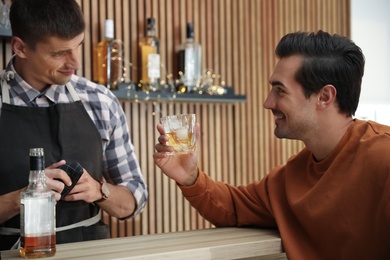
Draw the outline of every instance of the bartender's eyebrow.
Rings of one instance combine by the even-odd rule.
[[[71,49],[64,49],[60,50],[57,50],[52,52],[52,54],[55,54],[53,55],[57,54],[61,54],[69,51]],[[78,47],[79,47],[85,43],[84,39],[79,43]]]

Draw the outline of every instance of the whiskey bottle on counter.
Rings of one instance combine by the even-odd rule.
[[[200,44],[194,42],[194,28],[192,23],[188,23],[186,29],[186,41],[179,46],[178,55],[179,59],[178,66],[179,71],[182,75],[181,79],[182,87],[185,87],[185,92],[193,92],[196,87],[199,83],[201,78],[202,52]],[[183,92],[182,88],[179,92]]]
[[[55,255],[56,251],[55,215],[55,197],[54,192],[47,187],[45,177],[44,153],[43,148],[31,148],[29,153],[30,159],[29,185],[25,191],[21,192],[20,196],[21,202],[21,208],[20,212],[21,224],[20,228],[21,232],[20,249],[20,255],[24,258],[30,258],[47,257]]]
[[[118,82],[120,81],[121,75],[121,69],[120,59],[118,59],[122,54],[122,47],[118,42],[114,40],[114,22],[110,19],[105,20],[104,35],[104,39],[98,43],[94,51],[95,64],[94,77],[94,81],[100,84],[104,85],[108,88],[113,90],[117,89]]]
[[[140,40],[139,45],[141,61],[140,77],[139,77],[142,90],[145,91],[161,91],[159,80],[160,80],[160,67],[161,63],[160,60],[159,45],[159,41],[156,36],[155,25],[155,18],[148,18],[147,21],[146,36]]]

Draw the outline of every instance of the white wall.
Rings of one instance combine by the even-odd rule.
[[[360,102],[356,116],[359,117],[373,120],[390,125],[390,12],[390,0],[351,0],[351,35],[352,39],[362,50],[366,58],[365,73],[363,80]]]

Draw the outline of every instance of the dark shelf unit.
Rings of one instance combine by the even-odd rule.
[[[121,100],[151,101],[161,101],[184,102],[212,102],[229,103],[233,103],[246,102],[246,95],[235,95],[232,87],[227,87],[227,93],[222,95],[218,95],[216,94],[212,95],[208,94],[188,93],[173,93],[161,91],[157,92],[151,92],[147,93],[142,91],[138,91],[133,88],[128,88],[129,84],[121,84],[118,86],[118,90],[111,90],[117,98]]]

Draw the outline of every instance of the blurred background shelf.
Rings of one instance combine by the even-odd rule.
[[[11,37],[12,33],[11,29],[9,28],[7,29],[2,26],[0,26],[0,39],[1,37],[6,38]]]
[[[148,92],[138,91],[133,88],[128,88],[129,84],[121,84],[118,86],[118,90],[112,90],[118,99],[125,100],[148,101],[161,101],[184,102],[208,102],[231,103],[246,102],[246,95],[235,95],[232,87],[226,87],[227,92],[222,95],[215,94],[211,95],[209,94],[187,93],[173,93],[165,91],[153,92]]]

